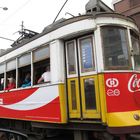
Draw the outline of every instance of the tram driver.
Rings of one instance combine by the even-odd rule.
[[[41,76],[37,82],[39,84],[43,82],[49,83],[50,81],[51,76],[50,75],[50,66],[47,66],[45,70],[46,70]]]

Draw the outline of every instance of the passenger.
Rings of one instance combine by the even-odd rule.
[[[6,90],[10,90],[16,88],[15,80],[12,76],[11,78],[8,78],[8,82],[9,80],[8,86],[4,89]]]
[[[48,66],[47,68],[46,66],[46,71],[42,74],[37,83],[40,84],[38,83],[46,82],[50,82],[50,66]]]
[[[31,78],[30,73],[27,73],[26,77],[25,75],[25,80],[24,80],[22,85],[20,86],[22,87],[26,87],[31,86]]]

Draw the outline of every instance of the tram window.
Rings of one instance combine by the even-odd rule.
[[[29,74],[31,75],[31,65],[27,65],[29,66],[25,66],[18,69],[18,87],[23,87],[21,86],[26,83],[24,83],[26,75]],[[29,84],[28,86],[30,86]],[[26,87],[25,85],[24,87]]]
[[[18,87],[22,87],[21,86],[23,87],[30,86],[29,84],[28,86],[26,82],[26,86],[25,83],[25,78],[27,74],[31,75],[31,53],[28,53],[18,58]],[[24,83],[24,86],[21,85],[23,85]],[[28,82],[30,81],[26,81]]]
[[[135,66],[135,70],[140,70],[140,46],[139,37],[136,33],[131,30],[130,32],[131,34],[131,38],[133,50],[134,58]]]
[[[1,65],[0,66],[0,91],[4,89],[4,77],[5,65],[3,64]]]
[[[6,85],[5,83],[7,89],[9,83],[9,79],[13,78],[13,81],[16,85],[16,80],[15,82],[16,78],[16,70],[13,70],[6,72]],[[14,89],[16,87],[15,85]]]
[[[8,62],[7,63],[6,67],[6,71],[10,71],[11,70],[16,69],[16,59],[12,60]]]
[[[17,67],[21,67],[31,64],[31,54],[29,53],[30,54],[26,54],[20,57],[19,57],[18,61],[18,65],[20,65]]]
[[[0,91],[4,89],[4,73],[3,73],[1,74],[0,75]]]
[[[125,69],[130,69],[131,63],[130,65],[130,61],[128,49],[128,38],[126,33],[126,29],[117,27],[102,27],[102,36],[104,56],[104,62],[105,68],[106,70]]]
[[[3,64],[1,65],[0,66],[0,74],[3,73],[4,73],[5,67],[5,65]]]
[[[68,63],[68,73],[71,74],[76,74],[76,61],[75,54],[76,54],[75,50],[76,52],[75,48],[76,50],[74,43],[74,41],[70,41],[72,42],[69,42],[65,45],[67,45],[67,53],[68,59],[67,57],[68,61],[67,59]]]
[[[13,60],[12,60],[6,63],[6,82],[5,80],[6,83],[5,84],[7,88],[9,81],[8,79],[11,78],[13,78],[15,83],[16,78],[16,59],[15,59]]]
[[[34,85],[38,83],[37,82],[38,80],[45,71],[46,67],[50,65],[50,59],[49,58],[35,63],[34,64],[34,72],[33,83]]]
[[[49,66],[50,64],[50,49],[49,45],[42,47],[38,49],[33,52],[33,66],[34,72],[33,76],[34,75],[33,79],[33,83],[34,85],[37,84],[38,79],[39,79],[44,72],[45,72],[46,66]]]
[[[43,60],[50,57],[50,50],[49,46],[44,46],[46,47],[42,47],[38,49],[33,52],[33,61],[36,62]]]
[[[72,105],[72,109],[75,110],[77,109],[77,105],[76,102],[77,104],[76,93],[76,85],[75,80],[72,80],[71,83],[71,95]]]
[[[92,37],[86,37],[88,38],[84,38],[79,40],[80,50],[81,65],[81,72],[86,72],[93,71],[95,68],[94,62],[93,49]]]
[[[88,79],[84,79],[84,86],[85,100],[85,108],[90,110],[91,109],[96,109],[96,103],[95,90],[95,86],[94,79],[90,79],[92,78]]]

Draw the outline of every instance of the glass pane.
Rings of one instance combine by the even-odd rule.
[[[31,54],[27,54],[22,56],[18,59],[19,67],[25,66],[31,64]]]
[[[4,63],[3,65],[0,65],[0,74],[3,73],[4,73],[5,67]]]
[[[33,54],[34,58],[33,56],[34,60],[32,61],[36,62],[40,60],[42,60],[50,57],[50,51],[49,46],[45,47],[44,47],[34,51]]]
[[[8,62],[7,63],[7,71],[11,70],[16,69],[16,59]]]
[[[77,104],[76,100],[77,102],[76,97],[76,87],[74,79],[72,82],[71,80],[71,92],[72,106],[72,110],[76,110],[77,108]]]
[[[96,109],[96,104],[95,89],[95,84],[93,79],[84,79],[84,84],[85,98],[85,108],[88,110],[92,109]]]
[[[122,28],[114,27],[103,27],[102,30],[103,47],[104,51],[104,62],[105,68],[106,70],[117,69],[130,69],[130,64],[128,50],[128,41],[126,33],[126,30]]]
[[[76,65],[75,54],[75,50],[74,41],[69,43],[68,42],[67,47],[68,61],[68,73],[71,74],[76,74]]]
[[[140,70],[140,51],[139,38],[135,33],[131,31],[131,38],[133,50],[134,56],[135,66],[135,70]]]
[[[93,71],[94,69],[93,51],[92,38],[84,38],[86,39],[81,39],[80,42],[80,49],[81,63],[81,70],[82,72]]]

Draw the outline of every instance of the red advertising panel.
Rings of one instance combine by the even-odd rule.
[[[136,73],[106,73],[105,76],[105,87],[106,95],[107,105],[107,109],[108,113],[115,112],[123,112],[127,111],[140,110],[140,74]]]
[[[25,89],[7,92],[0,94],[0,118],[9,118],[27,120],[37,121],[56,122],[61,122],[61,114],[60,107],[59,92],[57,84],[56,86],[44,87],[39,88]]]

